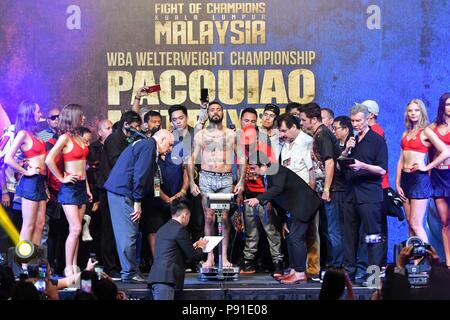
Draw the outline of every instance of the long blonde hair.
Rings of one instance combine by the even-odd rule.
[[[421,115],[418,124],[417,123],[418,128],[422,129],[428,126],[429,123],[427,111],[426,107],[424,103],[421,99],[413,99],[406,105],[405,114],[405,127],[409,130],[413,129],[413,125],[409,119],[408,114],[408,110],[409,106],[413,103],[417,104],[420,110]]]

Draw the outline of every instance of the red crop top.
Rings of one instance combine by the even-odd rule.
[[[427,153],[429,148],[425,145],[424,145],[420,137],[421,133],[424,129],[420,129],[414,138],[410,140],[407,140],[407,134],[402,138],[401,143],[401,148],[405,151],[414,151],[422,153]]]
[[[72,142],[73,143],[73,147],[71,151],[67,153],[63,154],[63,158],[64,162],[74,161],[81,160],[86,160],[89,153],[89,149],[88,146],[84,146],[84,148],[82,148],[70,134],[67,134],[69,138]]]
[[[434,131],[436,133],[440,140],[442,140],[446,145],[450,145],[450,132],[449,132],[445,135],[440,134],[439,129],[438,131],[438,126],[435,126]]]
[[[30,149],[26,151],[23,151],[25,158],[31,158],[46,154],[46,150],[45,143],[43,140],[37,138],[32,134],[26,131],[26,134],[30,137],[32,141],[32,145]]]

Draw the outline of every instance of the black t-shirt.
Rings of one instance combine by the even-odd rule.
[[[355,172],[347,168],[345,169],[345,173],[348,189],[346,197],[346,201],[359,204],[364,203],[377,203],[383,201],[383,193],[381,183],[383,177],[363,170]],[[360,142],[356,144],[352,151],[348,156],[370,165],[375,165],[387,170],[388,164],[387,144],[383,137],[382,137],[370,129]]]
[[[346,181],[345,177],[344,170],[343,168],[338,169],[337,162],[335,162],[335,169],[333,179],[333,191],[336,192],[345,192],[347,188],[346,187]],[[345,148],[345,143],[342,147],[340,144],[340,154]]]
[[[317,130],[314,136],[313,147],[313,151],[315,158],[320,162],[324,172],[325,161],[329,159],[336,160],[339,156],[341,152],[339,147],[339,143],[335,136],[332,133],[326,126],[322,124]],[[335,191],[335,179],[333,179],[331,186],[331,191]],[[335,174],[337,169],[335,165]]]

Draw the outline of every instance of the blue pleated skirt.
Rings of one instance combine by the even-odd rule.
[[[16,188],[16,195],[29,200],[36,201],[41,201],[47,199],[47,195],[45,191],[45,187],[46,175],[34,175],[32,176],[22,176]]]
[[[433,196],[437,198],[441,198],[449,197],[450,195],[450,169],[438,170],[440,169],[432,169],[430,179],[431,177],[431,181],[433,188]]]
[[[88,203],[88,199],[86,185],[86,180],[81,180],[74,183],[64,183],[62,184],[58,194],[58,202],[64,205],[80,205]]]
[[[418,171],[412,172],[410,173],[402,171],[401,176],[401,186],[405,194],[408,199],[427,199],[433,196],[433,188],[431,182],[430,176],[429,176],[428,172]]]

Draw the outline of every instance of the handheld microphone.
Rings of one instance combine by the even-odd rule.
[[[358,131],[354,130],[353,131],[353,136],[355,139],[355,147],[356,145],[358,143],[359,135]],[[354,148],[354,147],[350,147],[352,148],[349,148],[348,154],[349,156],[352,152]]]
[[[354,130],[353,131],[353,135],[355,139],[355,144],[357,144],[359,139],[359,135],[358,131]]]

